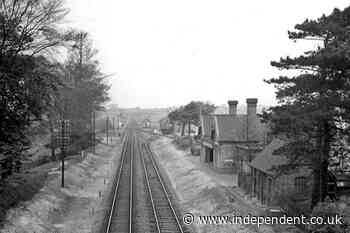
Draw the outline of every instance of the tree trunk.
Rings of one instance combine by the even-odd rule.
[[[191,121],[188,121],[188,134],[190,137],[191,133]]]
[[[185,124],[187,123],[183,122],[182,123],[181,136],[184,136],[185,134]]]
[[[325,119],[320,126],[319,134],[320,133],[318,144],[319,153],[318,157],[318,161],[314,169],[313,175],[314,179],[312,198],[312,208],[319,202],[323,202],[327,195],[328,172],[329,157],[330,147],[330,143],[331,139],[329,122]]]
[[[54,130],[53,124],[51,116],[49,116],[49,127],[51,140],[50,145],[51,143],[51,158],[54,162],[56,158],[55,157],[55,143]]]

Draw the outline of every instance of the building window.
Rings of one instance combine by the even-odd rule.
[[[272,190],[273,182],[272,178],[268,178],[268,198],[267,196],[268,200],[268,203],[269,205],[272,200],[273,196]]]
[[[306,177],[302,176],[300,177],[296,177],[295,180],[295,189],[297,193],[304,193],[306,191],[307,185],[307,181]]]

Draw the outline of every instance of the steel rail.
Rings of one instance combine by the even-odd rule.
[[[134,150],[134,146],[131,142],[131,151],[130,149],[131,154],[130,171],[130,184],[129,207],[129,233],[132,233],[132,228],[133,210],[133,168]],[[135,135],[132,135],[132,136],[134,139],[134,141],[131,141],[135,143],[136,138]]]
[[[155,217],[156,223],[156,225],[158,233],[161,233],[159,222],[158,218],[159,218],[157,214],[156,209],[154,202],[154,197],[153,199],[152,191],[150,185],[150,183],[146,166],[144,160],[144,158],[142,154],[142,144],[139,144],[140,154],[141,160],[143,167],[144,174],[146,178],[146,182],[148,191],[150,198],[152,206],[153,213]]]
[[[115,211],[116,204],[120,181],[122,171],[125,163],[125,159],[128,145],[129,136],[128,132],[126,132],[123,140],[122,159],[121,157],[120,162],[115,188],[113,192],[113,199],[109,215],[106,231],[104,232],[109,233],[111,228],[113,215]]]
[[[184,233],[183,227],[176,212],[171,199],[159,171],[159,168],[154,158],[148,143],[147,143],[137,135],[134,128],[126,130],[123,140],[123,144],[118,172],[113,193],[113,199],[109,213],[107,226],[103,229],[105,229],[104,233],[111,233],[120,230],[120,228],[116,229],[120,217],[118,217],[122,212],[118,212],[124,210],[125,217],[121,219],[128,220],[128,224],[125,220],[125,230],[129,233],[133,233],[135,227],[134,224],[134,210],[136,210],[134,204],[135,197],[133,193],[136,187],[134,187],[136,180],[134,172],[137,169],[134,156],[141,156],[140,157],[147,188],[147,192],[150,198],[152,209],[156,224],[157,233],[163,232],[165,226],[172,226],[177,228],[179,233]],[[160,200],[169,210],[163,209],[163,211],[167,211],[166,216],[173,220],[170,221],[171,225],[163,225],[162,217],[165,212],[162,214],[162,207],[158,206]],[[130,186],[127,190],[122,186],[127,184],[127,182]],[[129,207],[123,205],[123,199],[126,205],[128,201]],[[151,181],[149,175],[153,176]],[[130,158],[130,165],[128,164]]]
[[[155,162],[153,157],[153,153],[148,146],[148,144],[144,144],[145,150],[149,155],[151,162],[152,166],[154,169],[157,175],[158,180],[160,183],[162,187],[162,189],[165,195],[169,206],[175,219],[177,223],[177,225],[181,233],[184,233],[184,231],[178,217],[174,208],[172,202],[168,193],[166,189],[163,181],[158,171],[158,167]]]

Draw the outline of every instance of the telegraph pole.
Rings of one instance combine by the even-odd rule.
[[[118,137],[120,137],[119,128],[119,123],[120,125],[119,120],[119,113],[117,116],[117,131]]]
[[[109,134],[108,136],[108,130],[109,124],[108,125],[109,121],[108,123],[109,119],[109,118],[107,115],[106,124],[106,136],[107,146],[108,144],[108,138]]]
[[[70,122],[67,120],[65,120],[66,116],[67,108],[67,104],[66,99],[63,99],[63,110],[61,116],[61,120],[58,121],[59,134],[58,135],[58,142],[61,149],[61,187],[64,188],[64,167],[66,152],[70,139]]]
[[[61,168],[62,169],[61,174],[62,172],[61,179],[61,187],[64,188],[64,162],[65,152],[64,151],[62,152],[63,154],[61,162],[62,163]]]
[[[66,153],[66,150],[69,144],[70,140],[70,121],[63,118],[60,120],[58,126],[59,124],[60,133],[58,137],[58,141],[60,145],[61,149],[61,186],[63,189],[64,185],[64,165]]]
[[[64,141],[65,129],[65,123],[64,119],[62,119],[61,124],[62,140],[63,143],[62,144],[61,151],[62,149],[61,167],[61,187],[64,188],[64,167],[65,151]]]
[[[115,138],[115,117],[111,118],[113,119],[113,126],[112,124],[113,130],[113,135]]]
[[[96,153],[95,144],[96,146],[96,130],[95,132],[96,128],[96,124],[95,126],[96,121],[94,120],[96,120],[95,111],[93,111],[92,116],[93,120],[92,118],[93,130],[92,134],[93,140],[93,146],[92,144],[93,149],[93,153]]]
[[[90,122],[89,123],[90,128],[89,135],[89,151],[90,149],[92,153],[93,151],[93,142],[94,144],[93,139],[93,112],[92,107],[90,113],[89,118]]]
[[[90,137],[91,145],[90,144],[92,152],[93,153],[95,153],[95,112],[96,111],[92,110],[91,115],[91,133]]]

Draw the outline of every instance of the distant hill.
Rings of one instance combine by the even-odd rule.
[[[159,122],[159,120],[165,117],[166,117],[170,110],[169,108],[151,108],[147,109],[139,108],[119,108],[117,114],[121,114],[123,120],[127,122],[127,119],[134,119],[138,122],[141,123],[143,120],[148,119],[151,121],[151,125],[154,126],[158,126]],[[112,114],[116,114],[115,110],[114,112],[113,110]]]

